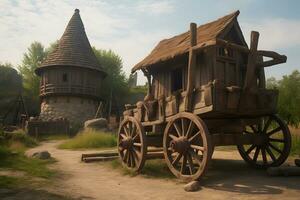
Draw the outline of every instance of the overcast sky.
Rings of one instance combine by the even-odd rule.
[[[300,1],[294,0],[281,1],[273,0],[217,0],[213,1],[185,0],[159,0],[137,1],[129,0],[125,1],[79,0],[32,0],[28,1],[8,0],[0,0],[0,62],[10,62],[16,66],[21,63],[23,54],[33,41],[39,41],[46,47],[51,43],[60,38],[69,20],[73,14],[75,7],[79,9],[91,45],[103,49],[111,49],[122,57],[126,74],[129,75],[131,67],[149,54],[149,53],[160,40],[179,34],[188,30],[190,22],[195,22],[199,25],[211,21],[236,10],[240,10],[240,15],[238,19],[247,42],[249,41],[249,34],[252,29],[260,32],[259,49],[273,50],[288,56],[288,63],[272,67],[267,69],[267,77],[273,76],[280,78],[296,69],[300,70],[299,58],[300,54]],[[139,84],[145,81],[139,73]]]

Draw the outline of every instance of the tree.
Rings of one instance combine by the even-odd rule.
[[[26,53],[24,53],[22,63],[18,68],[23,79],[23,95],[28,106],[29,114],[32,115],[38,115],[39,113],[39,83],[40,81],[39,77],[35,74],[35,70],[42,62],[46,57],[47,55],[46,51],[44,47],[41,43],[37,42],[33,42],[28,49]]]
[[[122,69],[123,65],[122,60],[119,55],[115,54],[113,51],[109,50],[95,49],[97,48],[93,47],[93,50],[99,62],[107,74],[106,78],[105,78],[101,87],[103,88],[101,95],[107,106],[112,99],[113,103],[112,107],[117,109],[116,112],[120,111],[125,103],[126,103],[126,98],[128,94],[129,90],[127,79],[125,74],[123,70]]]
[[[12,103],[16,101],[16,99],[21,92],[22,90],[22,79],[20,75],[18,74],[17,70],[14,69],[12,65],[8,63],[2,64],[0,62],[0,116],[1,118],[8,114],[6,117],[10,118],[5,120],[9,121],[13,120],[12,119],[11,113],[8,113],[9,111],[12,107]]]
[[[279,81],[279,92],[278,107],[279,113],[288,123],[289,124],[293,126],[298,126],[300,122],[300,72],[296,70],[291,73],[293,74],[283,76],[283,79]]]
[[[278,114],[290,125],[295,126],[293,127],[298,127],[298,126],[300,122],[300,72],[296,70],[289,75],[286,75],[280,80],[279,81],[274,78],[273,77],[267,80],[267,87],[270,88],[274,89],[274,88],[279,90],[278,105]]]

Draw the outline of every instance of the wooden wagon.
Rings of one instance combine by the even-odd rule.
[[[280,165],[287,159],[291,145],[291,138],[289,130],[285,123],[275,114],[277,101],[278,91],[266,88],[264,67],[286,62],[286,56],[270,51],[257,50],[259,33],[252,30],[250,48],[246,43],[237,20],[238,11],[207,24],[197,27],[195,23],[190,23],[190,31],[162,41],[157,46],[148,56],[134,67],[131,71],[142,70],[148,81],[148,91],[144,101],[137,102],[136,105],[125,105],[124,119],[121,123],[118,134],[118,149],[123,165],[132,170],[139,171],[141,170],[147,158],[155,157],[152,151],[150,156],[148,152],[151,147],[158,147],[163,148],[163,153],[166,163],[173,174],[179,178],[186,180],[197,180],[203,175],[211,159],[215,146],[236,145],[241,156],[250,165],[261,168]]]

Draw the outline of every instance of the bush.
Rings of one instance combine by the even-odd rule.
[[[116,136],[110,133],[106,133],[97,131],[90,130],[88,131],[82,132],[73,138],[60,145],[59,144],[59,148],[66,149],[82,149],[95,148],[99,148],[114,147],[117,145],[117,141]]]
[[[34,139],[26,134],[25,134],[23,130],[16,130],[18,131],[10,132],[0,131],[0,144],[4,145],[8,145],[8,146],[14,143],[20,143],[25,147],[33,147],[38,145],[38,142]]]

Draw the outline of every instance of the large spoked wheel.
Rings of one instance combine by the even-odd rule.
[[[271,116],[264,117],[259,124],[247,127],[243,134],[257,134],[261,136],[261,140],[260,144],[244,145],[238,145],[238,149],[240,154],[244,160],[252,166],[259,168],[266,168],[270,167],[279,166],[284,163],[288,156],[290,151],[291,145],[291,137],[289,129],[286,125],[278,116],[274,115],[269,115]]]
[[[139,122],[133,117],[127,117],[121,122],[118,134],[118,153],[123,165],[124,166],[130,170],[135,172],[139,172],[142,169],[144,165],[147,152],[147,147],[145,141],[145,135],[144,130],[140,122]]]
[[[182,112],[176,115],[167,125],[165,129],[163,141],[164,154],[166,162],[169,168],[173,174],[177,177],[186,181],[194,180],[198,180],[204,173],[211,158],[212,152],[212,146],[209,133],[207,128],[203,121],[197,116],[191,113]]]

